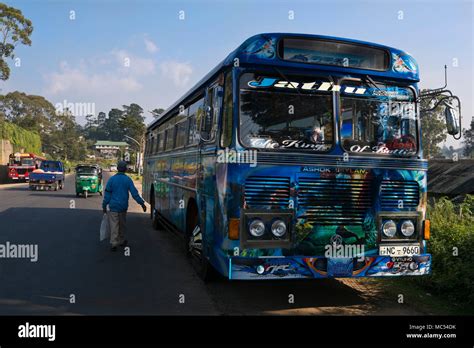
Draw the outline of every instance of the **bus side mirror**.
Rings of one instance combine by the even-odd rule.
[[[453,135],[457,135],[460,131],[460,126],[458,121],[459,119],[459,108],[454,106],[448,102],[446,101],[444,102],[445,106],[445,114],[447,129],[448,134]]]

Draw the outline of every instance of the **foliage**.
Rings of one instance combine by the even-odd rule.
[[[37,133],[26,130],[10,122],[6,121],[0,121],[0,139],[4,139],[10,141],[14,147],[14,150],[17,151],[24,149],[25,152],[32,152],[37,154],[41,154],[41,142],[40,137]]]
[[[84,128],[77,124],[74,116],[68,109],[58,112],[50,101],[41,96],[29,95],[16,91],[0,96],[0,120],[6,120],[9,124],[13,124],[40,135],[43,152],[47,153],[51,158],[64,160],[83,161],[86,157],[88,149],[92,149],[94,143],[98,140],[126,141],[125,134],[140,142],[144,140],[145,128],[143,110],[138,104],[123,105],[123,109],[112,108],[107,115],[102,111],[97,115],[87,115]],[[132,141],[128,141],[131,147],[138,150],[138,144]],[[34,144],[32,146],[41,147]]]
[[[8,120],[25,129],[39,133],[46,133],[52,130],[54,126],[54,120],[56,113],[54,106],[42,96],[30,95],[17,91],[15,91],[4,95],[0,95],[0,118]]]
[[[131,148],[130,162],[135,163],[136,158],[135,154],[139,147],[142,148],[146,127],[144,123],[143,109],[137,104],[133,103],[129,105],[123,105],[121,109],[114,108],[110,110],[107,118],[105,112],[100,112],[97,116],[93,115],[86,116],[86,124],[83,131],[84,135],[89,144],[90,149],[97,140],[123,141],[128,142]],[[133,138],[142,145],[140,146],[132,140],[128,139],[126,136]],[[122,155],[125,151],[122,147],[119,151]]]
[[[463,138],[464,138],[463,142],[464,146],[463,152],[464,156],[471,158],[473,158],[474,156],[474,118],[473,118],[470,125],[470,129],[465,129],[463,133]]]
[[[425,158],[431,158],[440,155],[440,149],[438,146],[441,142],[445,141],[447,136],[446,127],[444,119],[442,107],[438,106],[434,111],[428,111],[433,105],[430,99],[421,99],[420,106],[421,128],[423,149]],[[434,101],[435,103],[438,99],[436,97]]]
[[[31,45],[31,41],[30,37],[33,31],[32,21],[24,17],[21,11],[15,8],[7,6],[6,4],[0,3],[0,80],[7,80],[10,75],[10,69],[5,59],[8,58],[14,58],[14,52],[15,46],[19,43],[30,46]]]
[[[428,245],[428,249],[433,258],[432,269],[432,276],[417,279],[423,286],[440,295],[446,296],[451,300],[474,306],[474,195],[468,195],[463,203],[455,204],[447,198],[442,198],[428,208],[428,217],[431,222],[431,238]]]
[[[85,139],[81,136],[82,130],[80,126],[76,124],[74,117],[67,109],[62,112],[57,112],[53,104],[43,97],[34,95],[29,95],[16,91],[0,96],[0,119],[5,119],[25,129],[39,134],[41,140],[43,152],[48,153],[51,158],[65,160],[70,159],[77,160],[81,160],[85,158],[87,151],[87,145]]]
[[[55,118],[55,127],[53,131],[45,135],[45,149],[51,154],[53,158],[67,160],[76,160],[80,161],[84,160],[87,154],[87,142],[81,134],[83,129],[75,122],[75,117],[67,110],[57,114]]]
[[[138,105],[133,103],[128,106],[123,104],[124,111],[122,117],[119,122],[119,124],[123,131],[125,135],[129,136],[140,142],[145,133],[145,126],[144,122],[143,109]]]
[[[156,108],[150,112],[152,113],[152,114],[155,119],[159,118],[163,112],[166,110],[162,108]]]

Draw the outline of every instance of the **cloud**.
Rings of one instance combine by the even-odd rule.
[[[71,68],[68,63],[63,61],[60,65],[59,71],[48,74],[44,77],[47,81],[46,92],[52,95],[57,95],[63,93],[75,92],[79,93],[87,91],[87,94],[95,93],[102,94],[118,89],[130,92],[137,91],[142,88],[141,84],[132,76],[120,76],[113,72],[88,72],[85,67]]]
[[[171,80],[176,86],[181,87],[185,86],[189,83],[193,70],[190,64],[186,63],[182,63],[174,61],[167,61],[160,64],[160,68],[163,75]]]
[[[128,73],[134,75],[149,75],[155,73],[155,62],[151,59],[135,56],[124,50],[115,50],[111,52],[111,53],[115,58],[122,73]]]
[[[151,40],[145,37],[144,40],[145,45],[146,49],[149,53],[154,53],[158,51],[158,46]]]
[[[117,91],[131,92],[138,91],[143,87],[138,78],[145,78],[156,73],[156,68],[155,63],[152,59],[144,58],[131,54],[125,50],[121,49],[117,49],[109,52],[94,59],[81,59],[72,66],[68,62],[64,61],[60,62],[58,71],[53,72],[45,75],[46,85],[46,92],[54,96],[63,93],[68,93],[72,92],[80,94],[88,94],[95,93],[99,95],[109,94],[113,94]]]

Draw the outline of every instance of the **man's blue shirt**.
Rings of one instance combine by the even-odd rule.
[[[144,205],[144,200],[140,196],[136,188],[133,183],[132,179],[123,173],[118,173],[113,176],[109,178],[105,190],[102,206],[104,210],[108,204],[110,211],[115,212],[126,212],[128,209],[129,191],[137,204]]]

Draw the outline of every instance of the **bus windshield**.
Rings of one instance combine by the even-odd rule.
[[[413,91],[409,88],[379,84],[375,87],[353,84],[341,85],[341,136],[343,149],[351,152],[401,156],[414,156],[417,151],[417,136],[415,98]]]
[[[34,162],[32,158],[26,157],[18,157],[10,156],[9,163],[10,166],[34,166]]]
[[[240,138],[244,146],[251,148],[261,148],[281,150],[327,151],[333,147],[333,121],[332,98],[330,93],[300,92],[285,88],[249,88],[249,82],[256,81],[260,78],[253,74],[244,74],[241,79],[240,102]]]
[[[32,158],[22,158],[21,163],[21,165],[26,166],[34,166],[34,162]]]

